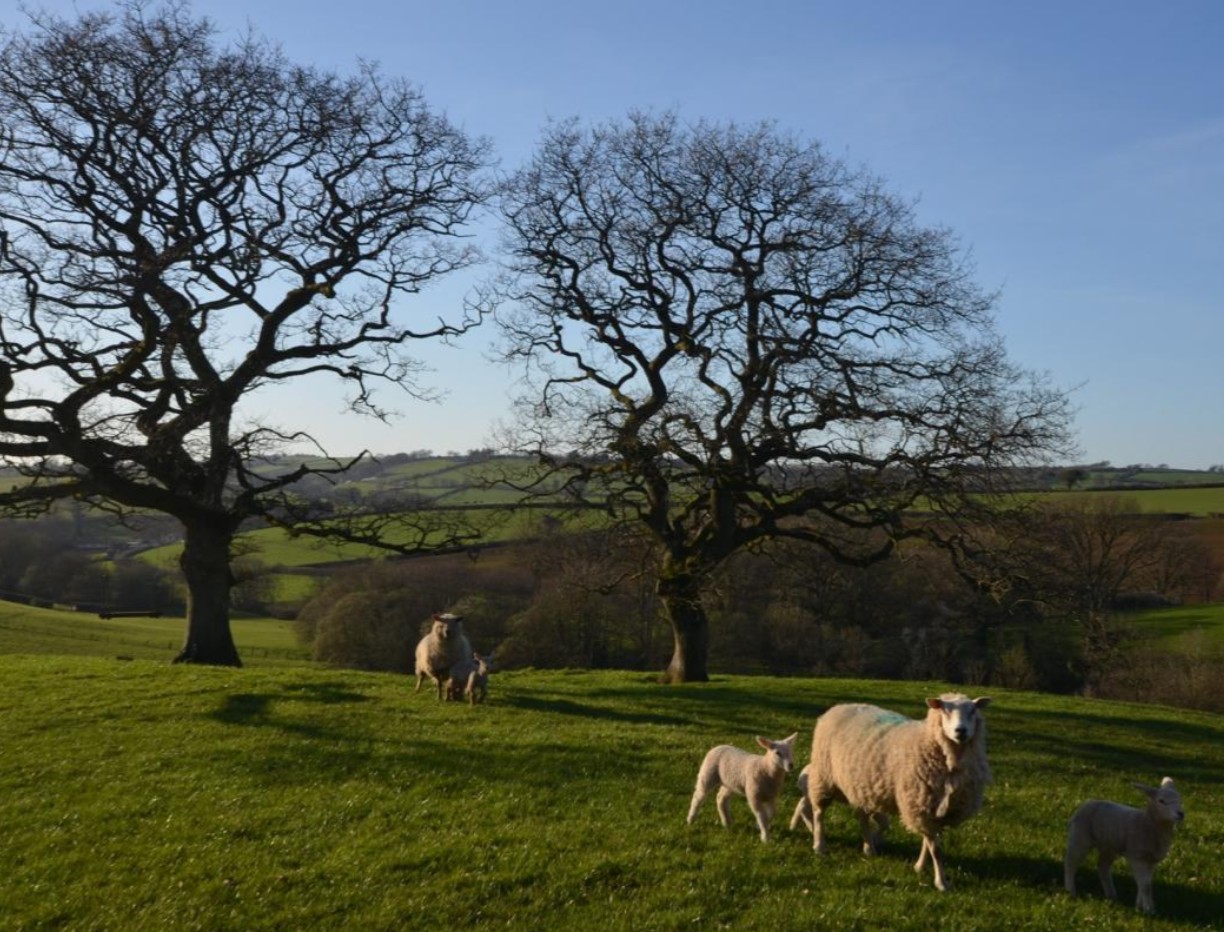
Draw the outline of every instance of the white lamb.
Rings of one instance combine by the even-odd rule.
[[[700,766],[687,820],[691,825],[702,802],[715,787],[719,787],[716,803],[720,821],[725,827],[730,824],[729,803],[731,794],[745,795],[749,806],[756,818],[762,842],[767,842],[777,800],[786,774],[793,769],[793,746],[797,737],[797,732],[779,742],[757,736],[755,740],[765,751],[765,755],[755,755],[731,745],[720,745],[707,752]]]
[[[809,774],[811,765],[807,764],[800,772],[796,782],[800,798],[797,803],[790,822],[790,829],[794,831],[802,820],[808,831],[813,831],[812,809],[808,793]]]
[[[1106,896],[1111,899],[1117,898],[1111,870],[1113,862],[1120,856],[1125,857],[1137,885],[1136,909],[1149,914],[1154,912],[1152,879],[1155,867],[1167,856],[1171,846],[1175,825],[1185,820],[1180,797],[1171,778],[1165,777],[1158,788],[1136,783],[1131,784],[1149,798],[1143,810],[1112,802],[1091,799],[1079,806],[1069,822],[1067,845],[1064,861],[1065,887],[1074,896],[1076,892],[1075,876],[1078,866],[1092,849],[1098,850],[1098,874]]]
[[[435,613],[432,617],[431,630],[418,643],[415,654],[416,691],[420,690],[423,681],[427,675],[436,684],[439,699],[443,700],[445,685],[450,675],[451,668],[470,659],[472,652],[468,639],[464,633],[461,616]]]
[[[980,809],[990,773],[986,750],[983,708],[991,702],[989,697],[971,699],[961,694],[946,694],[928,701],[927,718],[918,721],[869,704],[836,705],[821,716],[815,725],[808,785],[815,851],[824,854],[823,821],[825,808],[834,800],[845,801],[856,810],[862,832],[864,854],[875,855],[890,814],[898,815],[905,827],[924,839],[914,870],[921,872],[930,856],[937,890],[949,889],[941,857],[941,831],[964,822]]]
[[[466,698],[472,706],[484,701],[487,696],[487,684],[493,661],[493,652],[486,656],[475,653],[466,661],[462,661],[451,668],[446,685],[446,699],[458,701]]]

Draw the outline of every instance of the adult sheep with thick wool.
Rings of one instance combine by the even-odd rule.
[[[415,653],[416,692],[420,690],[423,680],[428,676],[437,686],[438,699],[443,699],[446,684],[452,668],[471,659],[472,649],[464,631],[461,616],[435,613],[432,617],[429,632],[418,642]]]
[[[834,706],[817,719],[808,774],[808,796],[811,807],[814,850],[824,854],[823,811],[836,799],[853,806],[861,824],[864,854],[875,854],[890,814],[899,816],[906,828],[922,837],[922,848],[914,870],[921,872],[930,856],[937,890],[948,890],[940,846],[942,831],[966,821],[980,810],[990,777],[983,710],[990,702],[990,697],[972,699],[955,692],[928,700],[926,719],[916,720],[869,704],[847,704]]]

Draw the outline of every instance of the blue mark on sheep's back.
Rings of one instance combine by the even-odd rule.
[[[885,729],[895,727],[910,721],[907,717],[899,713],[884,709],[871,709],[866,711],[870,718],[869,725]]]

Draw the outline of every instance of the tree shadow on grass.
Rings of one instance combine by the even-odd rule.
[[[283,720],[272,720],[269,716],[269,710],[278,699],[290,699],[295,702],[314,702],[330,705],[342,703],[368,702],[368,697],[351,689],[342,682],[308,682],[285,686],[282,692],[255,693],[251,692],[230,693],[225,697],[221,707],[211,714],[212,718],[230,725],[273,725],[288,730],[302,730]]]
[[[637,724],[664,725],[691,725],[692,719],[652,713],[627,713],[607,708],[579,703],[566,699],[546,699],[520,695],[501,698],[499,703],[529,711],[550,713]]]

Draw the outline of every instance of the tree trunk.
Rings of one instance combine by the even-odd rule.
[[[233,535],[226,518],[188,523],[185,529],[185,542],[180,564],[187,583],[187,629],[184,644],[173,663],[194,663],[227,666],[242,666],[230,630],[230,596],[233,579],[230,568],[230,546]]]
[[[684,574],[676,576],[663,575],[660,579],[657,591],[673,632],[674,650],[671,662],[661,678],[663,683],[707,682],[709,678],[707,665],[709,642],[708,619],[701,601],[699,581],[694,575]]]

